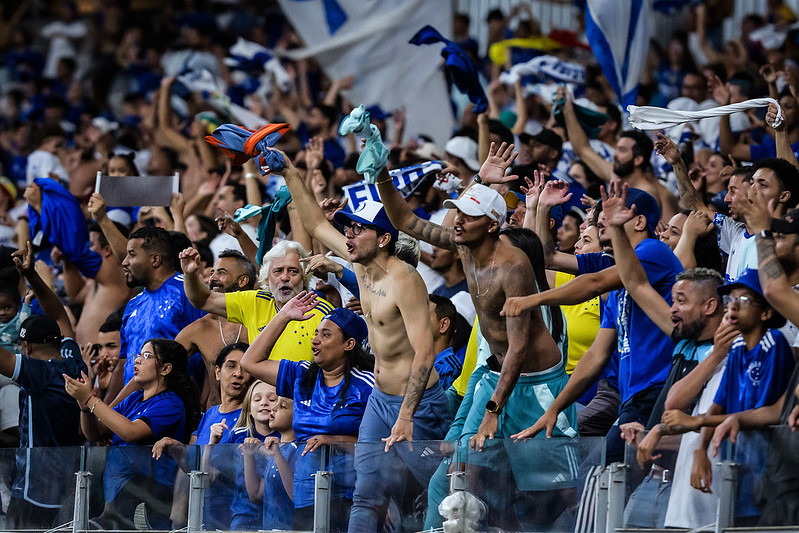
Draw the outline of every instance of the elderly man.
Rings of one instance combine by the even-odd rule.
[[[258,281],[261,289],[229,292],[216,292],[204,284],[199,277],[200,255],[196,249],[190,247],[179,254],[184,274],[184,286],[187,296],[194,306],[236,324],[243,324],[250,339],[256,338],[258,334],[277,313],[282,305],[308,287],[309,278],[304,273],[299,260],[310,255],[298,242],[285,240],[280,242],[264,255]],[[313,311],[313,317],[306,321],[292,322],[281,335],[272,351],[272,358],[297,361],[312,360],[311,343],[316,328],[324,316],[333,311],[333,306],[327,301],[320,299],[320,303]]]

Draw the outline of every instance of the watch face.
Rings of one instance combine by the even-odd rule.
[[[498,407],[495,401],[489,400],[486,404],[486,409],[490,412],[494,413],[498,411]]]

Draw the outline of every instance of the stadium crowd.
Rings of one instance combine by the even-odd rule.
[[[560,30],[545,36],[525,3],[508,14],[492,9],[485,22],[455,13],[449,35],[463,63],[472,66],[485,106],[461,95],[463,87],[448,69],[457,128],[439,145],[424,130],[408,132],[404,110],[369,107],[364,120],[374,126],[354,133],[344,126],[362,116],[346,95],[358,76],[330,80],[315,60],[224,60],[238,37],[271,51],[301,47],[301,39],[275,5],[254,2],[173,2],[157,15],[121,2],[82,12],[68,0],[47,11],[46,24],[23,24],[31,3],[4,3],[0,14],[0,444],[17,449],[15,465],[2,465],[0,499],[6,528],[50,528],[63,521],[65,486],[55,473],[78,467],[54,451],[48,456],[34,449],[91,445],[109,447],[94,521],[106,529],[131,529],[139,508],[155,529],[186,526],[186,477],[178,474],[199,467],[211,475],[205,503],[205,528],[221,530],[312,529],[314,472],[332,470],[330,527],[335,531],[411,530],[442,527],[439,505],[449,492],[447,473],[469,466],[471,488],[489,503],[485,525],[520,530],[554,526],[575,510],[579,463],[567,448],[547,456],[513,453],[503,446],[514,439],[604,437],[607,463],[624,460],[625,446],[634,450],[640,473],[625,508],[625,527],[696,528],[715,521],[719,476],[715,458],[743,430],[799,426],[799,17],[779,1],[743,19],[740,39],[721,41],[720,21],[731,15],[731,1],[694,2],[674,14],[686,20],[664,47],[652,40],[637,104],[693,112],[770,97],[771,103],[651,131],[634,131],[582,34]],[[748,431],[737,450],[749,466],[736,507],[736,526],[799,524],[796,449],[790,430],[769,446],[764,433]],[[168,205],[125,205],[96,191],[100,175],[108,192],[117,176],[133,194],[136,180],[178,174],[180,186]],[[225,124],[237,124],[231,105],[257,116],[266,124],[237,151]],[[223,110],[191,82],[191,74],[210,72],[227,88]],[[543,54],[575,78],[513,69]],[[491,493],[497,466],[505,460],[517,495]],[[415,449],[407,441],[457,441],[472,453],[456,462],[451,446]],[[405,518],[419,511],[406,496],[416,484],[427,499],[417,522]],[[349,194],[352,186],[374,188],[383,203]],[[470,23],[488,25],[488,49],[474,38]],[[539,47],[489,46],[538,38]]]

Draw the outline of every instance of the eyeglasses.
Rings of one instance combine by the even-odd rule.
[[[724,295],[722,299],[724,307],[727,307],[734,303],[741,309],[745,309],[754,304],[759,304],[760,302],[753,298],[747,296],[743,296],[733,297],[729,295]]]
[[[354,222],[349,225],[345,227],[345,235],[348,230],[353,236],[358,236],[366,229],[376,229],[371,226],[362,224],[357,222]]]
[[[144,362],[145,362],[151,359],[155,360],[157,357],[154,353],[148,352],[144,352],[137,354],[134,359],[134,362],[140,359]]]

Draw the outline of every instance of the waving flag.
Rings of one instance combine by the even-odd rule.
[[[427,134],[440,145],[445,144],[454,126],[448,91],[440,56],[408,42],[418,29],[428,24],[440,29],[446,38],[453,22],[449,2],[422,0],[335,0],[278,0],[280,7],[306,45],[304,49],[273,51],[294,60],[312,57],[316,59],[330,79],[340,79],[352,75],[355,79],[354,87],[341,93],[350,101],[376,104],[388,111],[404,107],[407,119],[405,130],[406,135]]]
[[[405,197],[415,191],[421,179],[431,174],[441,171],[447,165],[442,161],[429,161],[420,164],[398,169],[390,170],[389,173],[395,185]],[[377,186],[364,180],[353,184],[343,187],[343,196],[348,199],[347,209],[354,212],[364,200],[381,201]]]
[[[586,35],[589,43],[623,109],[636,103],[638,85],[647,55],[650,34],[648,25],[651,0],[586,0]]]

